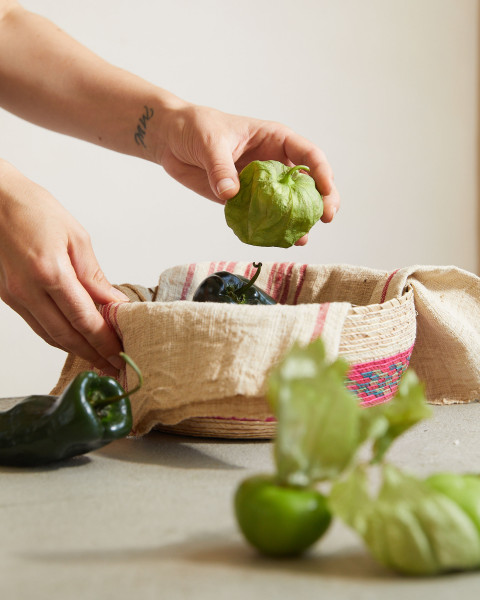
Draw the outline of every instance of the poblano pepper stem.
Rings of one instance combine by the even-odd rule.
[[[130,365],[135,372],[138,378],[137,386],[131,390],[122,394],[111,397],[104,397],[100,392],[95,395],[95,391],[90,398],[89,401],[92,407],[97,409],[119,401],[129,396],[139,390],[143,384],[143,376],[140,370],[136,364],[127,354],[120,352],[119,354],[124,361],[129,365]]]
[[[255,273],[251,279],[239,289],[234,293],[239,297],[242,297],[246,291],[254,285],[259,276],[261,271],[262,263],[260,262],[258,263],[253,263],[253,267],[257,269]]]
[[[297,165],[288,170],[285,174],[279,181],[284,184],[290,184],[292,181],[292,177],[293,173],[298,172],[296,171],[303,170],[309,172],[310,170],[311,169],[307,166],[303,165]]]

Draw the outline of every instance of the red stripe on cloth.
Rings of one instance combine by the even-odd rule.
[[[227,264],[227,262],[226,261],[222,261],[218,263],[216,268],[215,271],[224,271]]]
[[[288,297],[288,295],[290,288],[292,273],[295,263],[290,263],[287,270],[284,280],[284,284],[283,291],[279,300],[277,301],[281,304],[285,304]]]
[[[329,303],[323,303],[325,304],[320,304],[311,338],[311,342],[312,341],[318,338],[322,333],[326,318],[329,308]]]
[[[280,263],[278,269],[276,273],[272,292],[271,294],[274,299],[278,301],[278,298],[280,295],[281,290],[285,282],[285,278],[284,275],[289,263]]]
[[[299,278],[297,283],[297,287],[294,298],[293,304],[296,305],[298,301],[299,296],[301,292],[305,278],[307,268],[308,264],[303,264],[300,268]]]
[[[394,276],[399,270],[400,269],[397,269],[391,273],[388,277],[382,292],[380,303],[383,303],[385,300],[389,284]]]
[[[271,270],[269,274],[267,282],[265,291],[269,294],[271,295],[271,291],[273,282],[275,278],[276,271],[279,265],[279,263],[273,263],[271,267]]]
[[[186,277],[182,291],[180,300],[185,300],[192,282],[194,274],[196,268],[196,264],[193,263],[189,265]]]
[[[232,262],[228,263],[225,270],[231,273],[233,273],[236,267],[237,263],[238,262]]]
[[[209,276],[214,273],[217,269],[216,268],[216,262],[210,262],[209,268],[208,269],[207,276]]]
[[[120,339],[123,340],[123,336],[121,331],[120,330],[118,322],[118,310],[120,306],[123,303],[117,303],[112,306],[112,307],[111,311],[115,328],[116,331]]]
[[[108,305],[100,305],[98,309],[100,313],[101,316],[106,320],[107,311],[106,306]]]
[[[253,270],[253,263],[248,263],[245,269],[244,273],[244,277],[249,278],[251,278],[251,274]]]
[[[107,324],[109,328],[113,331],[115,330],[110,318],[110,314],[111,308],[117,303],[111,302],[104,305],[100,306],[99,311],[101,315]]]
[[[109,327],[113,330],[114,330],[114,325],[111,318],[111,309],[114,305],[116,303],[111,302],[101,307],[101,314],[104,319]]]

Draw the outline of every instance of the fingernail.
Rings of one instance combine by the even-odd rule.
[[[229,190],[235,188],[236,185],[232,178],[224,178],[219,181],[217,185],[217,193],[220,195]]]
[[[125,363],[121,357],[117,355],[113,355],[109,357],[108,358],[109,363],[113,366],[118,370],[122,370],[125,364]]]
[[[113,287],[111,289],[112,294],[117,298],[120,300],[125,301],[130,301],[128,297],[124,293],[117,289]]]

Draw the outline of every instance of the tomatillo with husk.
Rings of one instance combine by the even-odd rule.
[[[306,173],[310,170],[308,166],[300,165],[289,167],[280,162],[272,160],[250,162],[239,174],[240,184],[239,192],[225,204],[225,216],[227,224],[243,243],[258,246],[273,246],[286,248],[291,246],[310,231],[313,226],[323,215],[323,198],[316,188],[314,179]]]

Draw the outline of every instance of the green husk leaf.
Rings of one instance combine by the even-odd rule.
[[[426,484],[437,491],[444,494],[456,503],[470,518],[475,524],[480,536],[480,476],[477,474],[460,474],[444,472],[440,472],[429,476],[426,480]]]
[[[373,446],[373,455],[372,462],[377,462],[382,459],[394,440],[422,420],[432,415],[432,409],[427,405],[424,392],[424,387],[412,369],[408,369],[401,378],[397,392],[391,401],[373,408],[372,413],[364,415],[364,419],[370,419],[370,428],[374,422],[377,430],[370,432],[371,437],[375,438]]]
[[[341,358],[333,362],[327,362],[322,340],[319,338],[306,347],[294,346],[279,365],[270,374],[267,384],[267,397],[277,418],[277,432],[274,451],[278,474],[280,481],[297,485],[308,485],[314,482],[336,478],[351,463],[361,445],[367,441],[372,441],[372,462],[380,462],[395,439],[432,413],[431,409],[426,403],[423,386],[413,371],[409,368],[401,379],[397,393],[391,401],[374,407],[361,408],[357,398],[345,385],[348,364]]]
[[[360,536],[364,536],[367,528],[367,524],[370,514],[371,504],[371,500],[368,489],[368,484],[367,467],[363,464],[358,464],[351,470],[346,478],[337,480],[332,487],[330,493],[328,503],[332,512],[346,524],[357,532]]]
[[[305,348],[294,347],[280,364],[271,372],[268,382],[267,396],[278,421],[274,451],[278,477],[281,482],[294,485],[308,485],[314,482],[335,478],[349,465],[360,443],[359,433],[360,410],[357,399],[345,386],[345,378],[348,366],[344,360],[340,359],[330,363],[326,361],[323,343],[320,338]]]
[[[364,466],[358,466],[351,472],[346,480],[333,484],[329,500],[329,506],[333,513],[356,531],[361,536],[374,557],[381,563],[397,571],[412,575],[430,575],[448,571],[470,569],[480,567],[480,537],[474,522],[458,504],[423,481],[386,463],[381,469],[382,485],[376,498],[368,495],[368,483]]]
[[[348,390],[345,384],[348,365],[342,358],[329,363],[326,359],[323,343],[320,337],[306,347],[294,346],[279,365],[270,374],[267,384],[267,396],[278,421],[274,453],[280,481],[296,485],[308,485],[314,482],[336,478],[353,460],[360,446],[367,441],[372,441],[372,462],[380,462],[395,439],[423,419],[431,415],[431,409],[426,403],[423,386],[411,368],[402,376],[396,396],[389,402],[373,407],[361,408],[356,396]]]

